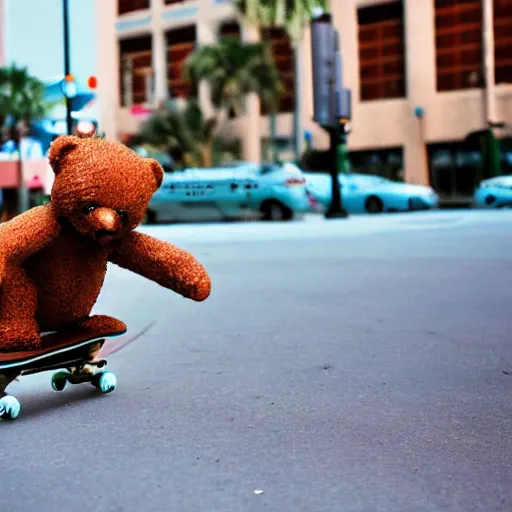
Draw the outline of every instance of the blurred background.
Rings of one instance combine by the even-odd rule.
[[[344,208],[356,214],[434,208],[505,207],[511,205],[512,135],[512,2],[505,0],[361,0],[288,2],[287,10],[279,13],[279,2],[224,0],[0,0],[0,119],[2,130],[0,185],[3,191],[3,220],[47,199],[53,178],[44,157],[53,138],[65,133],[97,134],[122,141],[144,155],[156,157],[164,166],[167,176],[148,213],[148,222],[249,218],[288,220],[306,213],[323,213],[330,202],[329,135],[313,121],[313,80],[310,24],[316,9],[329,11],[340,38],[344,84],[352,93],[349,135],[337,148]]]

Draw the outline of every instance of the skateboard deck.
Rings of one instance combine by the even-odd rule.
[[[122,337],[126,330],[97,332],[86,328],[78,328],[64,332],[41,333],[42,344],[40,348],[31,351],[9,352],[0,353],[0,419],[14,419],[19,415],[20,405],[16,398],[5,393],[7,386],[12,382],[22,376],[53,370],[68,370],[55,373],[52,377],[51,383],[54,390],[63,391],[68,383],[75,384],[89,382],[103,393],[110,393],[115,389],[117,380],[113,372],[97,371],[107,365],[106,357],[120,350],[138,338],[150,328],[151,324],[133,336]]]

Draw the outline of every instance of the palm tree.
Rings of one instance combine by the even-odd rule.
[[[251,93],[256,93],[264,104],[272,111],[276,111],[282,86],[277,69],[275,68],[271,53],[267,45],[258,43],[246,43],[230,38],[224,38],[215,44],[200,47],[187,58],[184,69],[185,79],[199,82],[203,80],[209,85],[212,103],[218,114],[224,115],[231,111],[238,115],[244,114],[245,106],[245,97]]]
[[[220,158],[238,157],[236,145],[216,136],[217,118],[213,117],[206,119],[197,100],[193,99],[184,103],[171,101],[161,107],[141,126],[138,137],[138,142],[149,145],[168,154],[179,167],[212,167]]]
[[[146,142],[165,151],[176,161],[186,166],[210,167],[222,157],[228,156],[237,150],[237,143],[228,141],[218,136],[216,132],[230,111],[239,116],[244,112],[245,95],[253,92],[258,94],[261,99],[271,110],[276,109],[281,87],[277,71],[274,65],[269,49],[263,44],[248,44],[236,40],[226,39],[215,44],[202,46],[193,52],[185,62],[183,74],[185,80],[199,82],[203,80],[209,85],[211,100],[214,110],[210,118],[205,118],[197,98],[187,101],[184,107],[180,107],[180,102],[170,102],[155,112],[141,128],[139,137]]]
[[[296,159],[300,161],[301,135],[300,130],[302,117],[301,108],[303,94],[301,89],[302,65],[301,44],[305,27],[312,19],[316,12],[327,9],[328,0],[235,0],[235,5],[238,11],[248,24],[261,28],[267,28],[284,27],[290,39],[294,51],[295,71],[295,94],[294,131]]]
[[[20,141],[30,130],[31,121],[43,117],[51,106],[44,99],[44,83],[29,74],[27,68],[13,64],[7,67],[0,68],[0,124],[4,141],[9,140],[13,141],[21,158]],[[4,189],[4,205],[6,210],[3,217],[6,220],[13,217],[17,210],[24,211],[28,206],[28,197],[25,185],[21,179],[19,191]],[[21,173],[21,161],[20,163],[20,175]]]

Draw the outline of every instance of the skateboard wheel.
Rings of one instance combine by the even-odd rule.
[[[0,400],[0,419],[8,419],[13,420],[17,418],[20,412],[21,407],[19,401],[15,397],[8,395],[4,395]]]
[[[117,383],[117,379],[114,373],[110,372],[102,372],[98,374],[94,380],[93,384],[99,391],[105,394],[112,392],[116,387]]]
[[[51,380],[52,388],[56,391],[62,391],[67,387],[68,381],[68,375],[70,375],[66,372],[58,372],[53,375]]]

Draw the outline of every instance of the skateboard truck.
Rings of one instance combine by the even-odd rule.
[[[0,419],[16,419],[20,413],[21,407],[19,401],[13,396],[5,393],[6,387],[21,376],[34,374],[52,370],[60,370],[53,374],[51,380],[51,386],[56,391],[63,391],[70,384],[90,383],[102,393],[107,394],[115,390],[118,381],[114,373],[102,370],[107,364],[107,360],[99,355],[107,338],[120,336],[124,332],[103,333],[100,337],[89,334],[80,333],[73,335],[58,333],[47,335],[52,337],[46,344],[46,348],[21,354],[2,354],[0,361]]]
[[[6,387],[21,376],[39,373],[52,370],[58,370],[51,378],[52,388],[56,391],[62,391],[70,384],[90,383],[102,393],[107,394],[115,390],[117,383],[117,379],[114,373],[102,369],[108,364],[106,357],[118,351],[144,334],[153,325],[151,324],[139,332],[127,338],[120,336],[127,331],[119,331],[101,332],[84,329],[73,332],[55,332],[44,336],[44,344],[42,348],[34,351],[19,353],[0,353],[0,419],[14,419],[18,417],[21,409],[19,401],[14,397],[5,393]],[[117,340],[107,339],[122,337]]]

